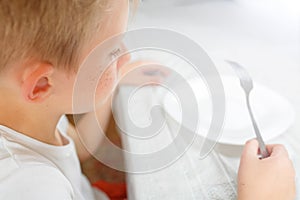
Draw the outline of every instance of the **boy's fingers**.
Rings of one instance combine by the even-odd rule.
[[[137,69],[143,67],[158,66],[159,64],[155,62],[151,61],[136,61],[134,62],[129,62],[122,67],[121,69],[122,73],[126,73],[132,70]]]
[[[256,159],[259,151],[259,144],[257,140],[256,139],[252,139],[252,140],[247,141],[244,148],[243,152],[243,156],[255,156]],[[266,147],[268,151],[269,152],[271,157],[274,156],[288,156],[288,153],[286,149],[283,145],[279,144],[275,144],[271,145],[267,145]]]
[[[165,77],[169,75],[170,74],[170,70],[164,69],[166,68],[161,67],[157,66],[159,67],[154,67],[147,69],[143,70],[143,74],[147,76],[156,76]]]
[[[131,85],[146,84],[158,85],[164,82],[164,81],[170,73],[170,70],[166,67],[154,62],[148,61],[135,61],[137,62],[130,63],[125,67],[121,68],[121,75],[120,79],[122,84]]]
[[[260,151],[259,146],[259,144],[257,140],[256,139],[252,139],[252,140],[247,141],[244,148],[243,153],[243,157],[246,158],[253,158],[258,159],[258,155]],[[279,155],[284,156],[288,156],[288,153],[284,146],[282,145],[274,144],[276,145],[267,145],[266,147],[268,151],[269,152],[271,157],[273,156],[277,156]]]
[[[252,156],[256,158],[257,158],[258,151],[259,149],[259,145],[257,140],[256,139],[252,139],[252,140],[247,141],[244,148],[243,153],[243,157],[245,156],[249,157],[247,156]]]
[[[275,144],[273,145],[267,145],[267,148],[269,152],[271,157],[274,156],[282,155],[283,156],[288,156],[288,153],[286,149],[283,145],[279,144]]]

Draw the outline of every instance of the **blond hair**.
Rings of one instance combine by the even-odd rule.
[[[84,45],[88,41],[99,26],[101,16],[108,8],[110,2],[115,0],[0,0],[0,49],[0,71],[10,64],[19,60],[35,57],[43,61],[51,62],[55,67],[72,68],[76,65],[80,51]]]

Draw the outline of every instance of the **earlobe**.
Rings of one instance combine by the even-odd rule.
[[[53,73],[53,67],[51,64],[45,63],[38,63],[40,64],[34,66],[26,68],[26,72],[22,78],[22,94],[26,101],[33,102],[31,103],[38,102],[43,102],[51,93],[51,87],[50,78]]]

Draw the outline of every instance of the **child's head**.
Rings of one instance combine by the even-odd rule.
[[[65,0],[61,1],[45,0],[4,0],[0,2],[0,23],[1,27],[0,32],[0,94],[7,96],[7,102],[28,106],[31,109],[41,106],[55,107],[58,103],[62,113],[71,112],[72,92],[77,70],[82,61],[96,45],[114,35],[124,32],[127,24],[128,14],[128,0]],[[116,79],[116,67],[118,61],[104,73],[104,80],[99,80],[103,94],[98,95],[104,97],[112,87],[112,83],[102,82],[108,80],[112,82]],[[106,52],[109,57],[112,52]]]

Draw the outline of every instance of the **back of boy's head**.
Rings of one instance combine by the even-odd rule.
[[[109,8],[108,4],[111,0],[0,0],[0,50],[0,71],[12,64],[23,60],[32,58],[50,62],[54,67],[72,69],[77,63],[78,56],[84,45],[100,27],[101,17]]]

